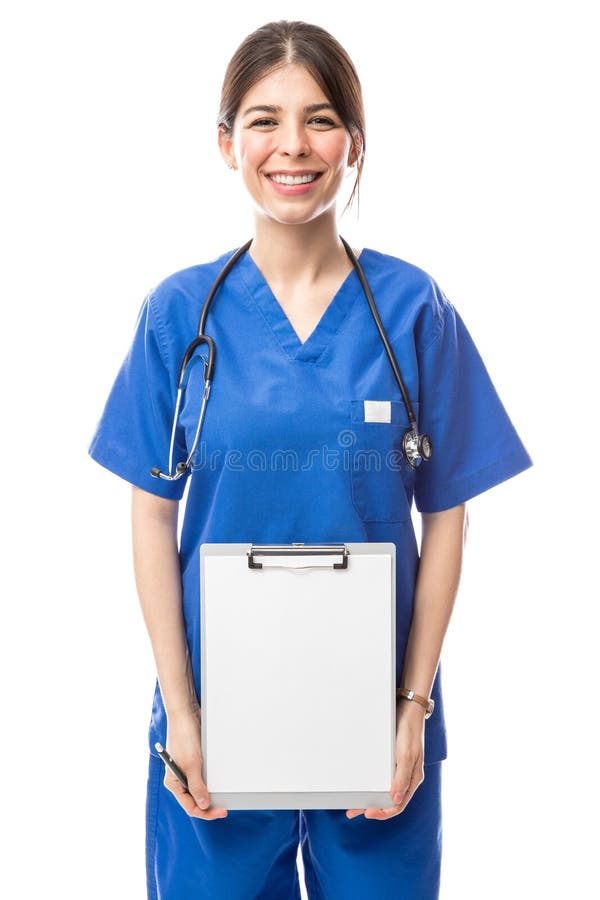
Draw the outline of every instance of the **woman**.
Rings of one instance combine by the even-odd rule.
[[[240,45],[225,72],[217,138],[224,161],[241,179],[254,205],[255,233],[215,295],[204,329],[218,347],[212,392],[192,466],[176,481],[154,476],[151,467],[166,466],[181,357],[195,335],[203,300],[231,253],[166,277],[143,301],[132,346],[112,390],[89,452],[97,461],[133,484],[134,563],[139,596],[158,671],[150,726],[147,810],[147,873],[149,898],[299,898],[296,852],[300,843],[310,898],[437,898],[441,858],[441,763],[447,754],[439,659],[460,576],[468,499],[532,465],[530,458],[507,415],[460,316],[428,275],[399,259],[367,248],[353,251],[365,273],[403,375],[420,431],[432,435],[434,455],[413,466],[399,452],[410,420],[350,255],[336,229],[336,201],[346,175],[355,169],[354,197],[364,162],[365,128],[359,79],[345,51],[326,31],[307,23],[282,21],[259,28]],[[199,547],[202,542],[258,543],[394,541],[397,552],[397,686],[415,694],[398,698],[396,768],[386,809],[244,811],[213,808],[201,771]],[[204,388],[204,368],[197,360],[190,368],[176,431],[172,463],[186,458],[194,440]],[[157,756],[155,741],[164,744],[188,777],[188,793]],[[413,497],[423,523],[420,556],[410,516]],[[178,504],[189,481],[180,548],[177,541]],[[276,465],[277,452],[292,450],[297,466]],[[373,451],[384,466],[364,464]]]

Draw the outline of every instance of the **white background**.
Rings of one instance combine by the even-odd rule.
[[[367,153],[359,210],[342,218],[339,229],[354,247],[369,246],[407,259],[430,271],[464,317],[515,425],[536,463],[532,469],[472,501],[463,583],[442,653],[450,757],[444,764],[444,852],[442,900],[592,897],[596,868],[597,741],[593,740],[597,683],[591,661],[596,651],[597,417],[595,326],[598,240],[597,44],[590,2],[414,2],[344,4],[260,2],[245,5],[117,0],[41,3],[24,0],[0,22],[2,82],[2,189],[3,621],[1,633],[5,854],[0,889],[10,898],[145,898],[143,830],[148,727],[155,668],[131,577],[128,486],[88,460],[87,445],[130,338],[141,299],[156,281],[185,266],[211,259],[251,237],[251,207],[237,175],[227,170],[217,152],[215,122],[225,64],[246,34],[272,19],[297,18],[323,25],[352,55],[362,80],[367,114]]]

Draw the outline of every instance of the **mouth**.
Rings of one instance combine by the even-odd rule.
[[[324,172],[299,172],[295,173],[273,172],[265,175],[267,181],[271,186],[274,192],[278,194],[289,198],[299,195],[303,195],[309,193],[322,176]]]
[[[312,172],[284,173],[275,172],[266,174],[266,178],[271,181],[278,184],[292,186],[310,184],[317,180],[322,176],[323,172]]]

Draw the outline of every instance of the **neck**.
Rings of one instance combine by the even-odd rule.
[[[345,249],[340,239],[335,214],[321,216],[310,222],[297,225],[285,225],[258,215],[255,218],[255,234],[249,252],[254,261],[271,283],[305,282],[313,282],[334,266],[345,260],[349,262]]]

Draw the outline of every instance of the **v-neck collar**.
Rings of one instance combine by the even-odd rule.
[[[240,258],[236,265],[249,293],[256,303],[271,329],[278,343],[289,358],[299,361],[316,362],[327,348],[348,314],[358,292],[362,289],[355,267],[352,268],[329,303],[310,335],[302,342],[258,266],[247,250]],[[362,266],[367,248],[362,248],[358,258]]]

